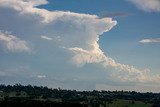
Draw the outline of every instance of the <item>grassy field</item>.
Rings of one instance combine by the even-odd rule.
[[[106,107],[151,107],[151,104],[147,104],[143,102],[137,101],[132,102],[131,100],[125,100],[117,99],[119,100],[114,100],[113,103],[107,104],[106,103]]]

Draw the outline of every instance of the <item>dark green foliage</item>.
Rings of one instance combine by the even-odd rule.
[[[160,93],[141,93],[133,91],[95,91],[97,90],[89,91],[84,91],[68,90],[64,90],[59,88],[57,89],[53,89],[45,87],[39,86],[41,87],[36,86],[32,86],[30,85],[24,86],[20,84],[16,84],[12,86],[10,85],[6,86],[4,85],[0,85],[0,96],[2,96],[0,99],[0,107],[19,107],[17,106],[26,107],[33,107],[31,106],[38,107],[86,107],[89,105],[92,107],[93,106],[95,107],[104,106],[107,104],[111,105],[119,99],[127,101],[129,101],[130,104],[134,106],[135,105],[137,101],[143,102],[147,105],[148,104],[152,104],[152,107],[160,107]]]
[[[19,99],[15,98],[17,99],[13,99],[9,101],[6,101],[0,102],[0,107],[83,107],[83,105],[79,103],[70,103],[66,102],[68,103],[64,102],[55,102],[47,101],[43,101],[29,100]]]

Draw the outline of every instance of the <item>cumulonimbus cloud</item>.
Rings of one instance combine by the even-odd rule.
[[[12,35],[7,32],[4,32],[0,31],[0,42],[5,48],[6,49],[9,51],[14,52],[30,52],[31,51],[30,47],[29,47],[27,42],[18,38],[17,37]]]
[[[160,0],[127,0],[129,1],[136,5],[139,9],[149,12],[160,12]]]
[[[61,47],[65,47],[68,51],[73,53],[74,55],[72,58],[75,64],[79,66],[83,66],[84,64],[91,63],[95,63],[101,65],[106,69],[110,67],[114,68],[117,72],[113,72],[112,75],[113,76],[123,81],[145,82],[152,81],[158,81],[160,80],[160,76],[158,74],[157,76],[153,75],[148,71],[150,70],[140,70],[135,68],[135,67],[119,63],[112,59],[113,58],[108,57],[106,53],[104,54],[102,50],[99,48],[98,39],[99,41],[99,36],[113,28],[117,23],[116,21],[112,20],[112,18],[100,18],[96,15],[82,14],[70,12],[58,11],[49,11],[44,9],[40,9],[36,7],[38,5],[47,3],[47,1],[43,0],[43,2],[39,1],[41,0],[36,1],[32,0],[25,1],[21,0],[1,0],[0,3],[0,7],[6,7],[16,12],[13,15],[24,18],[24,16],[29,16],[24,20],[31,21],[33,25],[34,23],[35,30],[26,33],[30,33],[30,37],[31,39],[33,35],[37,34],[36,36],[40,37],[44,39],[51,40],[51,38],[55,38],[55,35],[61,39],[59,40],[57,44]],[[28,28],[31,26],[26,24],[25,28],[26,27]],[[20,21],[17,19],[15,19],[16,21]],[[46,36],[41,36],[41,35],[45,35]],[[19,30],[16,31],[19,32]]]
[[[101,64],[105,69],[109,69],[107,68],[111,67],[115,69],[115,71],[111,73],[113,74],[111,76],[115,78],[119,79],[123,81],[138,82],[143,82],[141,83],[147,82],[151,82],[155,81],[160,80],[160,76],[159,75],[155,75],[151,74],[149,69],[142,70],[135,68],[135,67],[123,64],[117,62],[113,59],[105,55],[104,54],[101,50],[97,49],[100,51],[94,50],[90,51],[84,50],[80,48],[74,47],[76,48],[70,48],[70,50],[71,50],[75,53],[75,57],[74,55],[73,60],[79,65],[77,66],[81,66],[87,63],[96,63]]]
[[[150,38],[148,39],[144,39],[138,42],[143,43],[160,43],[160,38]]]

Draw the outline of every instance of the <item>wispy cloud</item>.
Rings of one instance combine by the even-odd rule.
[[[41,36],[42,39],[48,40],[52,40],[52,38],[45,36]]]
[[[144,39],[138,42],[143,43],[160,43],[160,38],[150,38],[148,39]]]
[[[37,78],[41,79],[46,78],[46,75],[37,75]]]
[[[160,12],[160,0],[127,0],[129,1],[136,5],[139,9],[149,12]]]
[[[99,15],[99,17],[103,18],[106,17],[122,17],[132,15],[130,13],[122,12],[101,12]]]
[[[12,35],[7,32],[4,32],[0,31],[0,42],[8,51],[15,52],[30,52],[31,50],[29,47],[27,42],[18,38],[17,37]]]

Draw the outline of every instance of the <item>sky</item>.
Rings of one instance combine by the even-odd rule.
[[[0,0],[0,84],[14,84],[19,83],[23,85],[28,85],[28,84],[41,86],[47,86],[51,88],[74,89],[82,91],[83,90],[120,90],[144,92],[159,92],[160,88],[160,20],[160,0],[47,0]]]

